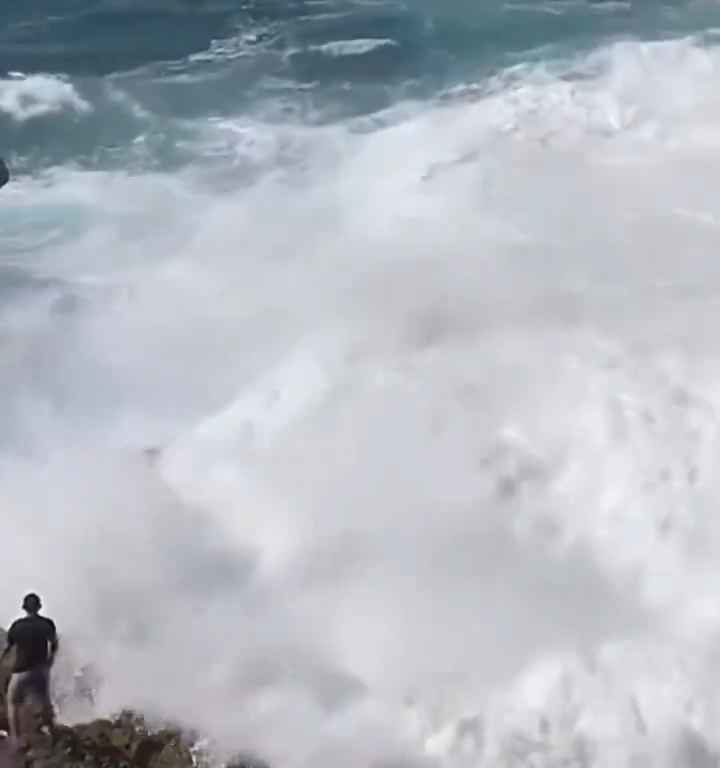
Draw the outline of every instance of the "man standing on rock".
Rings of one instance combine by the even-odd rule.
[[[51,729],[54,724],[54,714],[50,694],[50,671],[58,649],[58,642],[55,624],[52,620],[39,614],[42,605],[39,596],[31,592],[24,599],[22,606],[27,615],[13,623],[7,634],[7,646],[0,657],[0,665],[11,650],[15,649],[15,657],[12,674],[7,692],[8,714],[11,742],[16,746],[20,735],[21,709],[27,698],[34,699],[41,708],[43,725]]]

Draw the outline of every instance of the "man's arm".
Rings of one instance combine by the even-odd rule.
[[[15,640],[14,636],[13,627],[11,627],[7,634],[6,644],[5,648],[0,656],[0,666],[3,664],[6,658],[14,647]]]
[[[49,638],[49,643],[50,651],[48,661],[49,666],[53,665],[59,646],[56,628],[54,623],[50,620],[50,628],[51,630]]]

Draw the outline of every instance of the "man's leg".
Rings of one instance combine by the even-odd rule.
[[[52,701],[50,697],[49,678],[49,670],[43,667],[28,672],[26,689],[29,702],[29,713],[32,724],[31,731],[35,734],[46,729],[52,735],[54,716]]]
[[[21,710],[24,684],[24,677],[23,673],[15,673],[11,677],[7,693],[7,704],[10,742],[13,748],[18,748],[21,728]]]
[[[41,725],[47,728],[52,736],[54,732],[55,722],[55,713],[51,695],[50,674],[50,668],[42,668],[39,683],[41,694],[41,717],[42,715]]]
[[[7,705],[7,713],[10,743],[13,745],[17,742],[18,729],[17,718],[17,707],[13,700],[11,693],[11,689],[8,690]]]

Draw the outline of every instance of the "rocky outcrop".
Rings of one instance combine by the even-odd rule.
[[[86,724],[71,726],[58,725],[53,736],[38,732],[31,737],[14,761],[17,768],[207,768],[220,767],[220,763],[193,749],[194,738],[174,728],[151,729],[142,718],[128,711],[114,718],[100,719]],[[224,768],[268,768],[262,762],[250,757],[239,757],[225,764]]]
[[[89,723],[71,727],[59,725],[52,738],[48,734],[38,733],[32,736],[18,761],[21,768],[192,768],[196,764],[189,741],[177,730],[168,729],[153,731],[146,725],[143,719],[129,712],[125,712],[112,719],[99,719]]]
[[[198,737],[173,727],[150,727],[143,717],[126,710],[115,717],[94,720],[84,724],[70,726],[58,724],[53,735],[34,728],[30,736],[25,738],[22,748],[9,764],[7,746],[0,739],[0,768],[12,764],[14,768],[211,768],[220,764],[192,748]],[[10,674],[8,665],[3,665],[0,669],[0,730],[7,730],[6,692]],[[226,768],[267,768],[262,762],[250,757],[240,757],[226,764]],[[0,646],[5,647],[5,632],[0,629]]]

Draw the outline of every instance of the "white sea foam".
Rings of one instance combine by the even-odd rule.
[[[24,76],[16,74],[8,79],[0,79],[0,112],[7,114],[16,121],[23,122],[31,119],[61,112],[67,109],[79,113],[91,112],[92,106],[78,94],[72,84],[56,76],[46,75],[34,75]]]
[[[397,42],[391,39],[381,38],[360,38],[348,40],[338,40],[311,47],[310,49],[334,57],[365,55],[381,48],[393,47],[397,47]]]
[[[50,184],[26,181],[12,194],[13,209],[61,206],[82,212],[73,241],[45,246],[26,265],[58,282],[3,308],[0,330],[0,476],[4,569],[0,600],[8,612],[26,587],[40,590],[60,625],[104,672],[101,709],[131,704],[194,722],[229,747],[257,748],[279,766],[478,765],[706,766],[718,744],[717,654],[720,529],[717,518],[720,354],[717,332],[719,164],[714,152],[720,114],[720,51],[680,42],[615,45],[564,68],[519,68],[463,98],[412,107],[400,122],[360,135],[344,127],[255,129],[291,138],[305,162],[278,167],[273,140],[262,144],[256,163],[267,171],[255,183],[215,194],[186,175],[59,174]],[[237,140],[248,147],[246,118]]]

